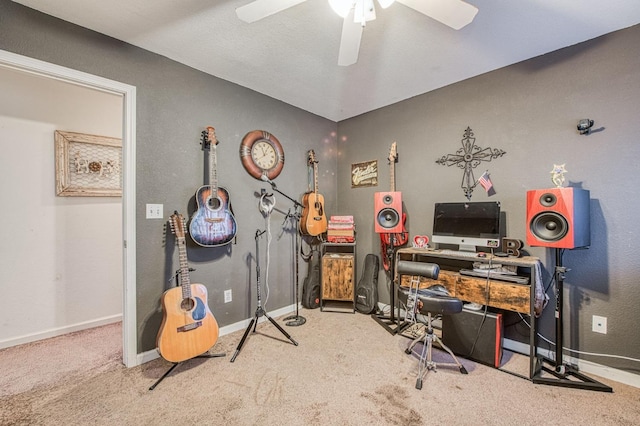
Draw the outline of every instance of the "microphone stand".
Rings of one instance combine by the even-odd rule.
[[[295,300],[295,315],[287,316],[283,320],[288,322],[284,323],[288,326],[299,326],[306,323],[306,318],[299,315],[299,237],[300,239],[299,230],[299,222],[302,216],[300,212],[298,212],[298,207],[304,207],[299,202],[288,195],[279,190],[274,182],[270,180],[264,180],[271,185],[272,189],[288,199],[294,204],[294,213],[288,212],[283,223],[283,227],[285,226],[286,222],[289,218],[292,218],[294,222],[295,236],[294,235],[295,241],[294,247],[295,253]]]

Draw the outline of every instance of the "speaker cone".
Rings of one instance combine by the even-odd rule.
[[[548,242],[552,242],[560,240],[567,235],[569,228],[567,220],[561,215],[555,212],[542,212],[533,217],[530,223],[530,230],[533,235],[540,240]]]
[[[555,205],[557,201],[557,197],[552,193],[544,193],[540,198],[540,204],[545,207],[551,207]]]
[[[392,195],[388,194],[382,198],[382,200],[385,205],[390,205],[392,202],[393,204],[393,199]]]
[[[377,216],[377,220],[378,224],[384,228],[392,228],[398,225],[400,219],[398,212],[394,209],[389,208],[381,209]]]

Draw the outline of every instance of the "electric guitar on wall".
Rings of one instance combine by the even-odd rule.
[[[215,129],[210,126],[202,133],[202,149],[209,152],[209,184],[200,187],[196,192],[197,210],[191,218],[189,232],[193,240],[201,246],[210,247],[225,245],[231,242],[236,236],[237,225],[231,209],[228,190],[218,186],[217,177],[217,164],[216,147],[218,143],[215,134]]]
[[[327,231],[327,220],[324,208],[324,197],[318,193],[317,162],[314,151],[310,150],[308,154],[308,164],[313,166],[313,170],[314,188],[312,192],[308,192],[303,195],[302,203],[303,207],[300,225],[300,230],[304,235],[317,236]]]
[[[190,284],[189,269],[187,259],[185,231],[185,219],[176,212],[170,218],[171,228],[176,237],[179,254],[180,268],[180,285],[165,291],[162,297],[163,319],[157,337],[157,347],[161,356],[168,361],[178,363],[205,353],[216,343],[219,335],[218,325],[207,304],[207,289],[203,284]]]
[[[387,254],[387,249],[393,242],[393,246],[396,247],[405,245],[408,241],[408,233],[405,227],[406,217],[406,213],[402,212],[402,233],[380,233],[381,243],[381,251],[383,262],[383,266],[385,270],[389,271],[389,260]],[[398,160],[397,150],[397,146],[396,142],[393,142],[390,148],[388,159],[390,166],[390,191],[395,193],[395,164]]]

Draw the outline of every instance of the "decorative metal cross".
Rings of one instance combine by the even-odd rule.
[[[473,169],[483,161],[489,162],[493,159],[503,156],[506,152],[500,149],[484,148],[475,145],[476,140],[471,128],[467,127],[461,140],[462,148],[457,150],[455,154],[448,154],[435,161],[437,163],[443,165],[451,166],[455,165],[464,170],[461,186],[467,199],[470,200],[473,190],[478,183],[474,176]]]

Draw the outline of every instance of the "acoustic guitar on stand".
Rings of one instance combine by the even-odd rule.
[[[314,151],[310,150],[308,154],[308,164],[313,166],[313,174],[314,186],[313,191],[305,193],[302,200],[303,207],[300,228],[302,234],[312,236],[317,236],[327,231],[327,227],[328,223],[324,209],[324,197],[318,193],[317,162]]]
[[[388,271],[390,266],[387,254],[388,247],[393,243],[393,247],[404,246],[408,241],[408,233],[405,228],[406,218],[406,213],[402,212],[402,233],[380,233],[381,243],[381,251],[383,262],[383,266],[386,271]],[[388,159],[390,166],[390,191],[395,193],[395,165],[398,161],[397,148],[397,143],[393,142],[390,148]]]
[[[168,361],[176,363],[191,359],[208,351],[217,341],[219,334],[218,324],[210,310],[207,303],[207,289],[203,284],[190,284],[189,269],[187,259],[185,231],[185,219],[176,211],[170,218],[170,223],[172,231],[176,237],[179,254],[180,270],[180,285],[165,291],[162,297],[163,319],[157,337],[157,347],[161,356]]]
[[[197,210],[191,218],[189,232],[193,240],[201,246],[210,247],[225,245],[231,242],[236,236],[237,225],[231,210],[228,190],[218,186],[217,175],[217,158],[216,147],[218,143],[215,134],[215,129],[210,126],[202,134],[202,149],[209,152],[209,184],[200,187],[196,192]]]

